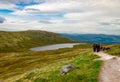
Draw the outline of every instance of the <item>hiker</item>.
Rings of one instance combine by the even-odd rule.
[[[96,45],[96,44],[93,44],[93,51],[96,52],[96,48],[97,50]]]
[[[98,53],[101,49],[100,44],[97,44],[96,49],[97,47],[97,51]]]
[[[93,51],[95,52],[99,52],[101,49],[100,44],[93,44]]]
[[[108,47],[102,47],[102,49],[103,51],[111,49]]]

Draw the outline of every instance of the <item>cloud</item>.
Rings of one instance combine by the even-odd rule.
[[[111,12],[111,13],[116,15],[117,12],[119,16],[120,11],[119,10],[120,6],[119,5],[120,1],[118,0],[113,0],[115,1],[109,0],[100,0],[102,1],[94,0],[45,0],[44,3],[43,3],[27,6],[22,10],[18,11],[20,12],[23,13],[21,12],[26,12],[26,13],[29,11],[25,11],[30,9],[34,10],[31,12],[36,12],[36,10],[39,10],[39,13],[57,13],[55,12],[69,13],[84,12],[93,12],[93,13],[97,11],[97,12],[99,11],[104,13],[105,11],[106,13],[106,14]],[[110,4],[107,4],[108,3]]]
[[[6,19],[2,17],[0,17],[0,23],[4,23],[4,22]]]
[[[10,3],[4,3],[0,1],[0,9],[5,9],[10,10],[14,10],[18,7],[14,4]]]
[[[79,1],[67,0],[66,1],[60,0],[46,0],[45,2],[41,4],[42,3],[38,4],[29,6],[26,6],[23,10],[19,10],[19,12],[17,11],[12,14],[16,14],[21,15],[18,13],[22,13],[23,12],[27,14],[33,12],[33,13],[37,11],[36,10],[40,13],[54,13],[63,12],[61,13],[68,11],[78,11],[78,6],[79,8],[80,3],[77,2]],[[26,10],[31,10],[32,8],[32,11],[30,12]],[[72,5],[75,4],[77,5]]]
[[[78,33],[96,33],[115,34],[120,34],[120,10],[119,12],[120,6],[120,0],[2,0],[4,1],[0,1],[0,3],[8,3],[6,4],[2,4],[4,5],[0,7],[3,7],[7,9],[15,9],[14,12],[10,13],[12,14],[10,20],[9,17],[5,17],[7,18],[6,24],[0,24],[4,26],[1,27],[5,27],[6,25],[6,28],[12,27],[19,30],[22,29],[38,29],[50,31],[55,32],[59,32]],[[27,4],[23,6],[21,4]],[[38,3],[36,4],[31,4],[33,3]],[[7,5],[10,4],[11,4],[11,6]]]
[[[100,25],[108,26],[111,25],[110,23],[106,22],[101,22]]]
[[[36,3],[40,3],[46,1],[44,0],[1,0],[0,2],[5,3],[7,3],[17,4],[21,3],[25,4]]]
[[[53,23],[48,20],[40,20],[39,23],[46,24],[51,24]]]
[[[35,9],[39,9],[41,13],[42,12],[58,12],[62,11],[63,12],[64,10],[64,13],[67,9],[67,11],[71,11],[72,9],[72,11],[77,8],[78,9],[77,7],[81,4],[77,3],[77,1],[70,0],[66,2],[67,1],[60,1],[56,0],[58,1],[52,2],[54,3],[48,2],[41,4],[30,6],[28,6],[24,9],[34,8]],[[75,4],[77,5],[72,5]]]
[[[116,27],[116,28],[120,26],[120,19],[118,17],[117,19],[113,19],[110,21],[99,22],[100,25],[105,26],[111,26]]]
[[[15,11],[23,9],[24,7],[24,6],[36,4],[44,2],[44,0],[0,0],[0,9],[14,10],[17,10]]]
[[[68,13],[64,14],[64,17],[68,19],[85,19],[94,18],[92,17],[96,18],[100,17],[101,12],[100,12],[94,11],[96,12],[82,12],[72,13]],[[95,16],[96,15],[98,16]]]

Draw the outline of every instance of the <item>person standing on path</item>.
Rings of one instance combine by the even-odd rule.
[[[93,44],[93,51],[96,52],[96,48],[97,50],[96,45],[96,44]]]
[[[94,52],[98,52],[102,49],[101,48],[100,44],[93,44],[93,50]]]

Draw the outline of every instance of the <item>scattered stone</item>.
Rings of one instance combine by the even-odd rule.
[[[114,60],[118,58],[116,57],[111,58]]]
[[[63,66],[60,71],[60,75],[64,75],[67,74],[67,73],[75,68],[75,66],[71,64],[70,64]]]

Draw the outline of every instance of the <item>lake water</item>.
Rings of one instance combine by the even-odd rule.
[[[54,50],[62,48],[71,48],[75,45],[80,44],[78,43],[66,43],[62,44],[55,44],[51,45],[43,46],[38,47],[30,48],[30,50],[35,51],[41,51],[50,50]]]

